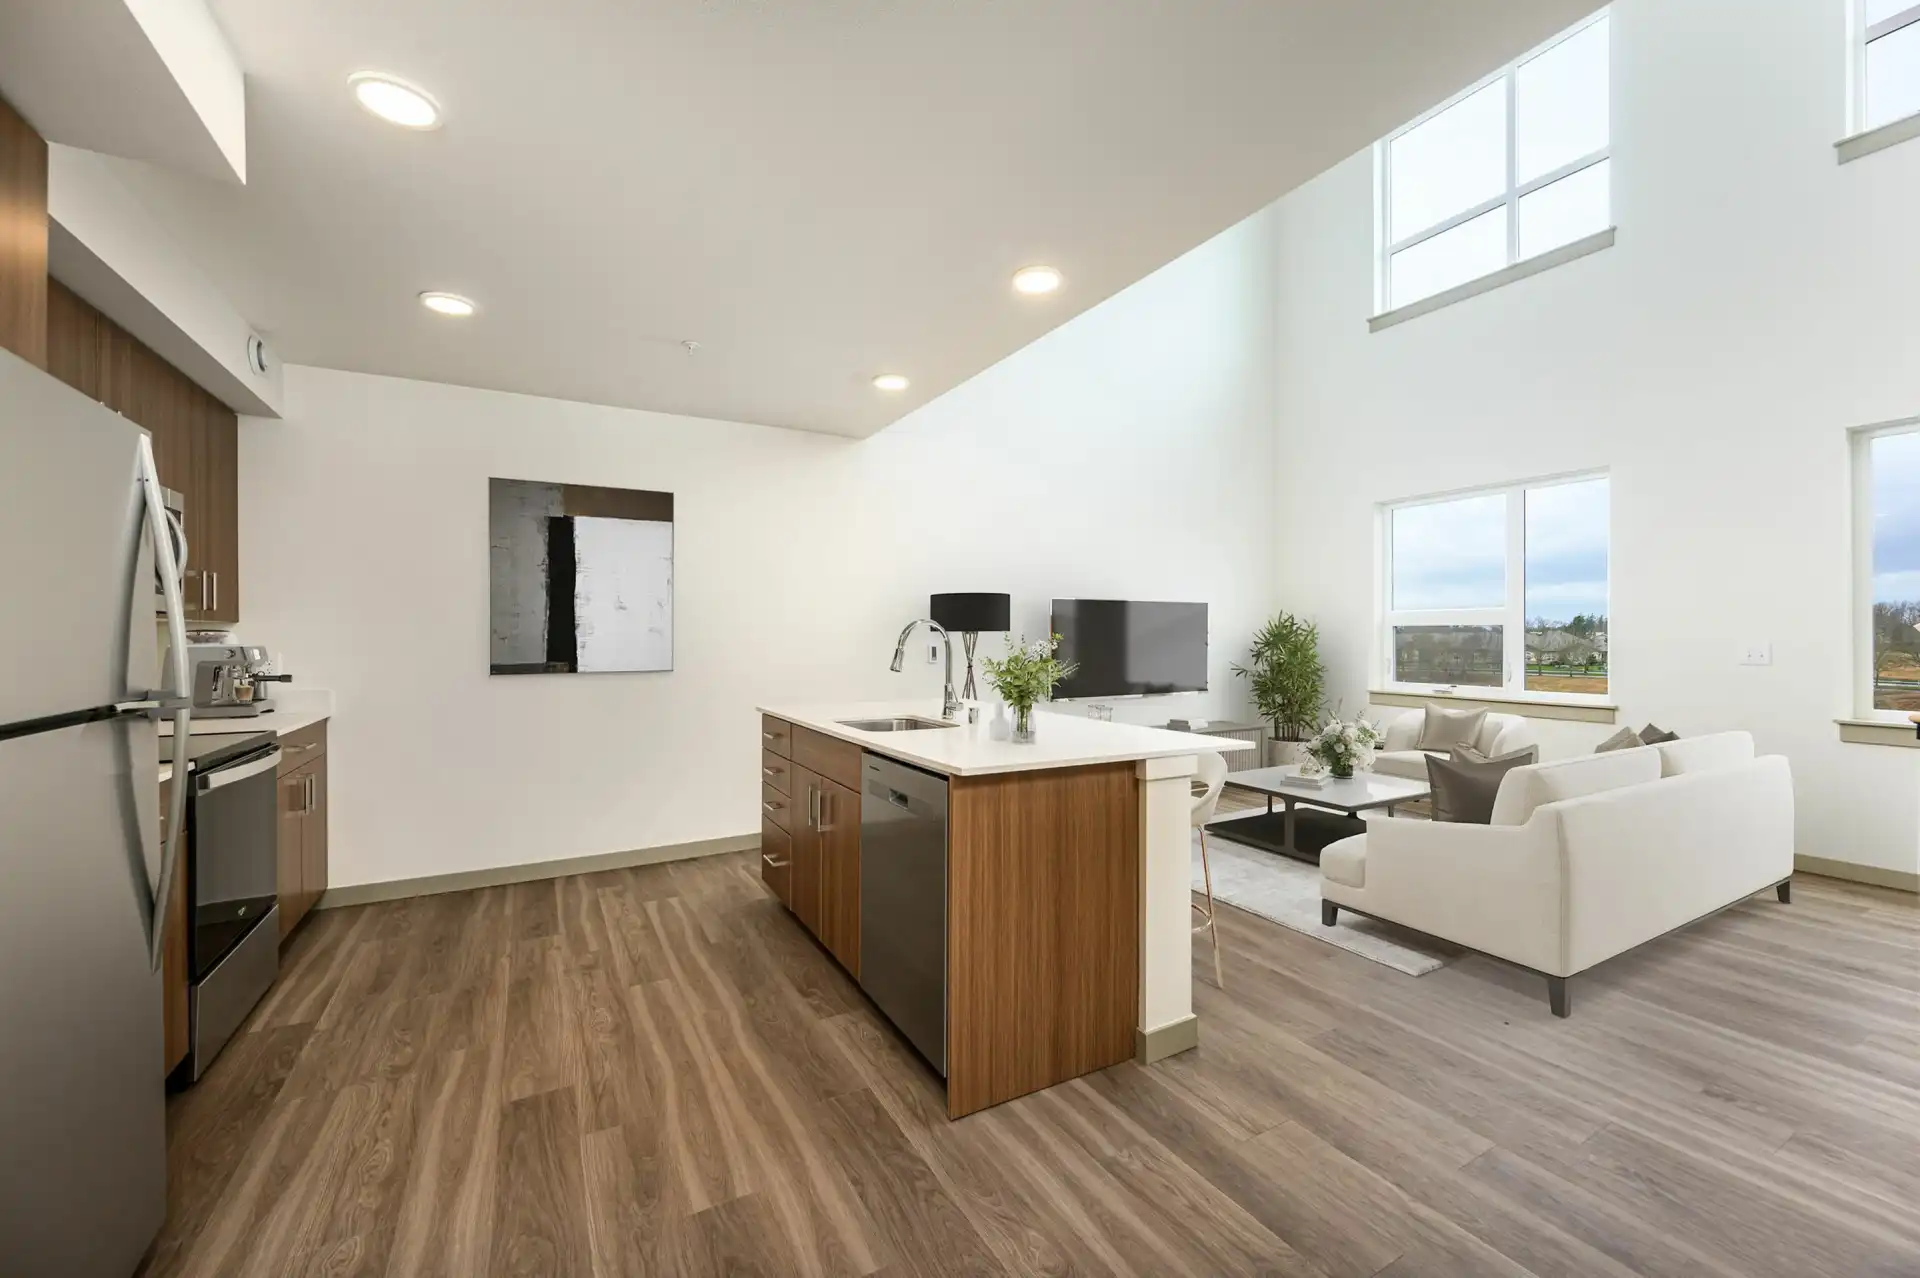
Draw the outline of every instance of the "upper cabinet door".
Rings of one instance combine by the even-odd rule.
[[[200,615],[207,620],[231,625],[239,622],[239,557],[237,511],[237,414],[202,391],[191,415],[192,488],[188,501],[189,521],[198,521],[199,533],[191,540],[207,595]]]
[[[161,484],[184,495],[190,554],[183,590],[189,620],[233,625],[239,622],[239,563],[237,515],[237,415],[79,297],[54,281],[48,288],[47,369],[67,383],[146,429],[151,436]]]

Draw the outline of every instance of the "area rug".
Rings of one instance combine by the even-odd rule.
[[[1343,912],[1334,928],[1321,925],[1320,873],[1316,866],[1232,842],[1221,827],[1232,821],[1210,825],[1208,844],[1215,899],[1321,941],[1416,977],[1435,970],[1461,955],[1461,950],[1379,921]],[[1191,869],[1193,889],[1202,891],[1204,884],[1197,831],[1193,840]]]

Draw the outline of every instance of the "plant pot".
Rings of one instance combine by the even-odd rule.
[[[1013,725],[1011,739],[1016,744],[1032,744],[1035,740],[1035,718],[1033,708],[1014,706],[1013,711]]]
[[[1261,766],[1268,767],[1277,767],[1297,765],[1303,760],[1302,743],[1296,740],[1286,740],[1268,737],[1265,742],[1265,759]]]

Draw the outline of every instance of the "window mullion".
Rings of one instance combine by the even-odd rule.
[[[1507,216],[1507,261],[1510,265],[1519,261],[1520,246],[1517,185],[1517,73],[1510,69],[1505,76],[1506,118],[1506,194]]]
[[[1504,685],[1509,692],[1525,691],[1526,674],[1525,667],[1525,488],[1515,488],[1508,491],[1506,627],[1503,646],[1506,667]]]

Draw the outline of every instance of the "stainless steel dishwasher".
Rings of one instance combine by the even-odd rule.
[[[870,998],[944,1078],[947,1072],[947,779],[869,752],[863,755],[861,818],[861,985]]]

